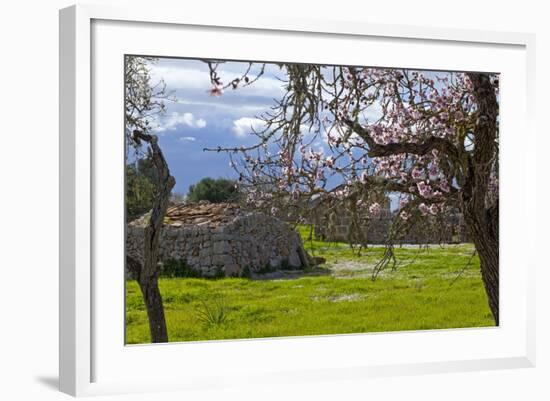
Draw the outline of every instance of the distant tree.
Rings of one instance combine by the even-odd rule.
[[[155,195],[155,185],[154,174],[150,159],[139,159],[136,164],[128,164],[126,167],[126,195],[125,199],[126,205],[126,217],[127,221],[132,221],[152,209]]]
[[[147,156],[138,159],[135,166],[141,175],[145,177],[150,181],[154,183],[154,182],[158,181],[158,174],[156,170],[155,166],[151,157]]]
[[[196,184],[190,186],[187,199],[192,202],[197,202],[202,200],[206,200],[215,203],[229,202],[237,200],[239,194],[234,181],[232,180],[221,178],[215,179],[208,177],[202,179]]]

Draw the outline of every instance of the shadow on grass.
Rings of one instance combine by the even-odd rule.
[[[310,277],[330,275],[332,274],[332,270],[327,267],[321,266],[316,266],[312,268],[304,270],[278,270],[259,274],[253,273],[250,278],[252,280],[271,280],[275,279],[280,280],[290,280],[299,278],[304,277]]]

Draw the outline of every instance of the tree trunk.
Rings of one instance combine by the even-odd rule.
[[[489,181],[494,169],[498,162],[498,102],[493,85],[490,81],[489,75],[481,73],[467,73],[474,87],[473,93],[477,104],[477,119],[475,124],[473,145],[474,149],[473,156],[468,161],[466,181],[462,189],[461,197],[462,209],[470,235],[473,240],[480,259],[481,272],[491,311],[497,326],[499,324],[499,206],[498,197],[492,204],[488,204]]]
[[[497,326],[499,325],[499,254],[498,203],[486,211],[484,217],[481,222],[473,214],[466,212],[465,219],[469,233],[474,242],[475,247],[480,259],[480,265],[482,278],[488,299],[489,306]]]
[[[156,170],[156,193],[149,221],[144,231],[144,237],[143,262],[139,268],[138,282],[146,305],[149,323],[151,339],[152,343],[168,342],[168,336],[162,300],[158,284],[160,269],[158,263],[159,241],[171,191],[175,184],[175,180],[170,174],[167,163],[157,142],[157,136],[145,134],[139,131],[134,131],[134,135],[137,140],[142,140],[148,143],[151,151],[150,155]]]
[[[156,277],[144,280],[139,280],[139,284],[147,311],[148,316],[151,340],[154,343],[168,342],[168,336],[166,323],[163,306],[162,299],[158,285],[158,280]]]

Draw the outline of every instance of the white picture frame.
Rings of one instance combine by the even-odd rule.
[[[503,297],[501,326],[497,328],[311,337],[126,347],[120,339],[122,309],[107,313],[105,300],[119,303],[122,296],[119,280],[123,280],[123,261],[116,247],[122,244],[120,210],[106,210],[108,185],[123,185],[115,170],[120,159],[109,157],[122,148],[123,130],[117,139],[98,139],[93,133],[106,122],[117,128],[123,119],[103,114],[118,107],[120,98],[105,95],[105,87],[122,93],[123,87],[113,88],[119,61],[110,66],[98,62],[137,49],[121,36],[126,32],[142,38],[147,54],[173,56],[174,43],[152,50],[156,39],[176,35],[193,35],[203,46],[192,51],[211,54],[214,35],[221,34],[253,40],[254,34],[274,43],[310,41],[313,46],[320,41],[339,40],[342,46],[340,60],[348,59],[350,46],[402,46],[396,49],[436,46],[440,60],[438,65],[430,64],[433,69],[451,69],[451,53],[473,54],[472,59],[456,64],[456,69],[488,70],[483,66],[493,66],[495,72],[507,71],[502,80],[503,164],[511,160],[505,150],[512,148],[514,140],[507,132],[520,128],[528,140],[534,141],[534,34],[442,29],[393,25],[376,25],[355,21],[300,20],[275,15],[222,15],[193,13],[188,9],[132,8],[80,5],[60,10],[60,390],[74,396],[142,391],[158,391],[244,385],[243,375],[259,382],[352,378],[535,366],[534,312],[534,251],[521,259],[503,247],[501,252]],[[503,243],[512,243],[517,229],[534,231],[536,211],[526,196],[513,190],[507,183],[520,181],[525,188],[534,187],[533,178],[524,173],[535,166],[535,150],[523,148],[516,157],[521,162],[503,171],[501,212]],[[404,59],[406,53],[381,51],[386,67],[399,62],[414,67],[430,61],[428,56],[416,63]],[[247,55],[224,43],[224,49],[211,57],[239,58]],[[121,269],[111,286],[109,272],[97,271],[108,261]],[[287,56],[294,61],[300,49],[289,43]],[[412,351],[411,343],[433,348],[421,353]],[[141,361],[145,367],[142,378],[131,369]],[[106,329],[114,321],[115,340],[110,339]],[[105,220],[120,225],[118,229],[106,230]],[[514,271],[505,269],[515,260],[521,265]],[[203,361],[217,359],[219,366],[212,368]],[[370,348],[345,356],[345,350]],[[512,87],[517,89],[517,96],[506,98]],[[180,369],[178,374],[167,374],[175,365]],[[109,241],[113,244],[111,251],[100,244]],[[509,213],[514,205],[522,210],[515,214]],[[315,358],[322,346],[323,358]],[[160,361],[167,371],[158,371]],[[525,249],[535,246],[526,240]],[[454,346],[444,353],[445,344]]]

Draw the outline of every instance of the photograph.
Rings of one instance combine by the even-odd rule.
[[[329,3],[288,0],[259,4],[244,0],[193,2],[177,0],[31,0],[2,3],[4,117],[2,223],[3,228],[0,351],[1,400],[50,401],[95,397],[100,401],[286,401],[351,401],[368,399],[410,401],[549,400],[550,354],[550,302],[548,257],[550,214],[543,211],[550,198],[547,174],[550,145],[548,113],[550,86],[550,25],[544,2],[460,1],[447,5],[429,0],[378,2],[344,0]]]
[[[125,345],[156,343],[248,339],[490,327],[499,327],[499,73],[475,72],[370,66],[295,63],[274,61],[210,59],[128,54],[124,56],[124,144],[125,269],[125,332]]]

